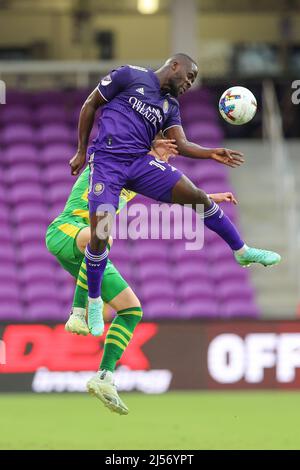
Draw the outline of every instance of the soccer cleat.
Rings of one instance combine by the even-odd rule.
[[[121,415],[127,415],[129,412],[129,410],[118,395],[116,387],[113,380],[112,373],[109,371],[104,370],[100,371],[90,379],[87,383],[87,389],[90,394],[96,397],[103,402],[103,404],[113,412],[115,412]]]
[[[281,260],[281,256],[278,253],[270,251],[248,247],[243,254],[239,254],[235,253],[234,254],[236,260],[240,265],[245,267],[249,266],[253,263],[257,263],[261,264],[265,266],[270,266],[278,264]]]
[[[101,298],[96,302],[91,302],[89,298],[88,309],[88,326],[90,331],[93,336],[100,336],[102,335],[104,331],[103,308],[103,302]]]
[[[71,314],[68,320],[65,325],[65,330],[71,333],[74,333],[78,335],[83,335],[85,336],[89,334],[89,329],[84,316],[80,314],[76,313],[71,313]]]

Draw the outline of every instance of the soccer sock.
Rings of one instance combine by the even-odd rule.
[[[73,311],[77,311],[74,309],[84,309],[85,312],[88,296],[88,288],[87,281],[86,264],[84,259],[83,259],[78,275],[76,283],[76,287],[73,300]]]
[[[113,372],[115,369],[117,361],[120,359],[132,336],[135,328],[141,319],[143,314],[141,307],[132,307],[119,311],[111,324],[106,336],[105,340],[103,357],[100,366],[100,370],[107,370]]]
[[[204,222],[207,227],[218,234],[230,247],[233,250],[240,250],[245,244],[241,238],[239,233],[237,229],[226,214],[224,214],[223,210],[213,201],[211,206],[208,210],[204,212]]]
[[[101,285],[104,272],[106,267],[107,261],[108,252],[106,248],[101,254],[95,254],[91,251],[89,243],[85,251],[85,259],[87,270],[87,275],[88,293],[89,297],[94,299],[100,297],[101,293]]]

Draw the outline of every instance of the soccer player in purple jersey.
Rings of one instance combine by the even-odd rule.
[[[187,140],[182,127],[177,97],[189,90],[196,78],[198,71],[197,63],[185,54],[177,54],[167,60],[163,66],[156,71],[136,66],[126,65],[114,70],[104,78],[86,100],[80,114],[78,151],[70,162],[72,174],[77,175],[84,165],[88,152],[90,167],[89,205],[91,229],[91,240],[85,251],[86,259],[89,296],[89,311],[99,312],[99,321],[102,308],[101,297],[101,283],[107,260],[107,242],[109,235],[109,228],[114,211],[118,206],[120,190],[124,187],[156,200],[169,203],[190,204],[196,211],[198,205],[204,206],[204,222],[207,227],[217,233],[230,247],[237,262],[244,267],[254,263],[259,263],[266,266],[278,264],[281,258],[277,253],[248,247],[242,239],[237,229],[215,202],[211,200],[205,192],[197,187],[181,172],[167,163],[159,162],[148,154],[153,139],[161,130],[167,139],[174,139],[181,155],[196,159],[211,159],[231,167],[237,167],[243,163],[243,156],[240,152],[224,148],[204,148]],[[95,113],[99,107],[103,107],[99,122],[99,132],[91,147],[87,150],[88,140],[94,121]]]

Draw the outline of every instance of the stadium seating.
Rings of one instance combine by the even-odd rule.
[[[44,240],[47,224],[57,216],[62,209],[68,196],[74,180],[70,175],[68,162],[76,147],[77,122],[82,102],[87,94],[86,90],[66,91],[46,91],[36,93],[10,92],[7,101],[10,105],[1,108],[0,121],[0,148],[3,165],[0,182],[0,321],[65,321],[71,305],[74,281],[47,251]],[[145,319],[255,317],[259,315],[248,271],[237,266],[231,252],[223,241],[216,234],[204,229],[204,248],[196,251],[185,249],[186,240],[115,240],[110,257],[124,277],[130,283],[142,302]],[[223,135],[210,89],[199,89],[190,92],[181,98],[182,119],[188,137],[201,145],[221,146]],[[170,162],[183,171],[198,185],[208,192],[233,191],[229,181],[227,168],[210,161],[197,162],[180,156]],[[238,224],[237,207],[224,203],[221,208]],[[182,212],[172,215],[175,228],[181,227]],[[138,195],[131,203],[143,203],[149,208],[152,202]],[[146,235],[150,234],[152,227],[149,223]]]

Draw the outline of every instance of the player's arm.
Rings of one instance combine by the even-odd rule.
[[[197,144],[188,141],[181,125],[175,125],[166,130],[164,136],[168,139],[175,140],[177,145],[179,154],[188,157],[196,159],[212,159],[231,167],[239,167],[244,161],[242,152],[232,150],[225,148],[204,148]]]
[[[169,158],[178,154],[177,146],[174,140],[164,139],[162,134],[161,132],[156,135],[156,136],[151,145],[151,149],[149,152],[149,154],[163,161],[168,162]]]
[[[105,99],[99,92],[97,87],[89,96],[86,100],[82,107],[79,118],[78,131],[78,149],[74,157],[70,161],[71,171],[72,175],[78,175],[79,171],[82,169],[85,164],[86,158],[86,154],[89,138],[94,122],[96,112],[98,108],[106,103]]]
[[[237,206],[238,202],[234,195],[230,192],[224,192],[226,193],[222,193],[208,194],[208,197],[214,201],[216,203],[226,202],[230,202]]]

